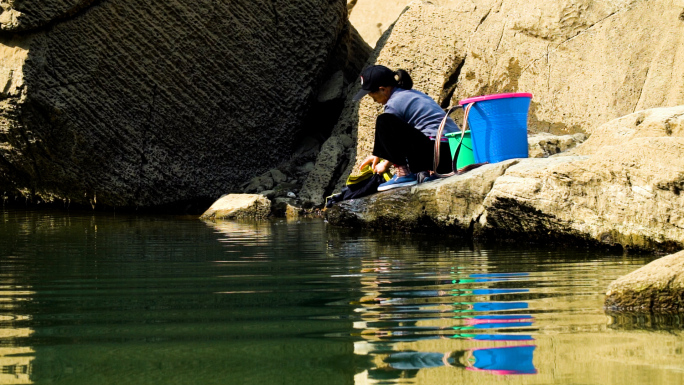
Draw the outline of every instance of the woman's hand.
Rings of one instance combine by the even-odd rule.
[[[372,155],[365,159],[363,163],[361,163],[359,167],[359,171],[361,171],[364,167],[368,165],[374,170],[380,159],[376,156],[372,156]]]
[[[390,162],[386,160],[383,160],[376,164],[376,165],[373,169],[376,174],[381,174],[387,171],[390,167]]]
[[[363,169],[367,165],[371,167],[374,172],[379,174],[383,173],[388,170],[390,166],[390,162],[386,160],[382,160],[376,156],[370,156],[363,161],[359,167],[359,170]]]

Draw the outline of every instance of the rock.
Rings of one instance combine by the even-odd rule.
[[[572,135],[567,135],[559,136],[546,133],[539,133],[528,137],[529,157],[532,158],[543,158],[562,153],[570,149],[575,147],[586,140],[587,136],[583,133],[579,133]]]
[[[271,210],[271,201],[259,194],[229,194],[222,197],[218,200],[205,212],[201,215],[200,219],[208,220],[227,219],[240,219],[244,218],[259,219],[267,218],[270,214]]]
[[[274,215],[291,219],[300,217],[301,208],[296,206],[296,200],[289,197],[285,198],[281,197],[274,200],[273,211]]]
[[[297,173],[302,174],[307,174],[313,170],[314,168],[314,162],[308,162],[306,163],[300,167],[297,168]]]
[[[287,182],[284,182],[279,184],[276,188],[276,190],[279,194],[279,196],[286,196],[288,191],[298,191],[299,186],[295,184]]]
[[[350,20],[360,34],[369,45],[374,47],[376,43],[384,32],[394,23],[401,13],[412,0],[350,0],[347,5],[351,5],[350,10]]]
[[[315,139],[311,137],[305,137],[295,151],[293,156],[297,158],[307,158],[311,157],[315,158],[318,153],[320,149],[320,143]]]
[[[259,178],[259,184],[260,188],[267,189],[271,189],[275,186],[274,180],[270,175],[270,173],[267,173]]]
[[[318,93],[317,100],[320,103],[324,103],[329,102],[342,97],[343,95],[344,79],[344,75],[342,71],[338,71],[328,80],[322,85]]]
[[[602,124],[643,109],[684,104],[684,51],[678,49],[684,42],[684,24],[679,18],[683,8],[665,0],[646,1],[580,0],[547,1],[441,0],[436,4],[414,1],[379,41],[367,64],[375,63],[408,70],[414,80],[415,88],[428,94],[444,107],[467,97],[508,92],[530,92],[534,94],[530,110],[528,127],[531,133],[548,132],[556,135],[591,134]],[[381,109],[366,97],[360,104],[349,100],[359,87],[358,82],[349,93],[340,120],[327,143],[323,145],[314,170],[304,184],[303,196],[315,203],[321,202],[323,194],[339,188],[353,167],[368,155],[372,149],[374,121]],[[356,148],[345,151],[334,143],[341,134],[349,134],[356,142]],[[359,0],[353,9],[352,16],[359,10],[363,0]],[[340,164],[347,164],[346,169],[340,171]]]
[[[641,312],[684,312],[684,251],[660,258],[637,270],[612,282],[608,288],[605,301],[605,307],[609,310]]]
[[[321,0],[286,1],[238,0],[228,2],[196,1],[68,0],[4,1],[0,18],[0,82],[2,89],[0,108],[0,190],[87,203],[95,197],[100,205],[143,207],[217,196],[226,191],[236,191],[246,179],[289,161],[302,124],[308,117],[321,84],[341,70],[349,83],[355,79],[370,50],[349,23],[344,2]]]
[[[684,104],[684,52],[674,49],[684,42],[684,25],[679,18],[683,5],[664,0],[649,1],[645,0],[616,1],[610,0],[566,0],[549,2],[516,0],[507,2],[474,1],[478,12],[485,8],[491,10],[469,39],[464,61],[452,101],[476,95],[521,91],[533,93],[529,125],[531,132],[548,132],[556,134],[570,134],[580,132],[592,134],[594,129],[611,120],[643,109]]]
[[[46,0],[42,1],[11,1],[3,2],[0,17],[0,31],[17,32],[29,30],[41,27],[51,22],[65,18],[91,5],[94,0]]]
[[[269,190],[273,189],[274,185],[274,180],[271,175],[270,171],[262,175],[252,178],[249,183],[244,189],[244,192],[249,193],[256,192],[260,192],[265,190]]]
[[[571,153],[581,155],[592,155],[599,154],[605,151],[607,147],[620,147],[632,142],[648,143],[652,137],[684,137],[684,106],[668,108],[656,108],[633,113],[607,123],[595,129],[593,134],[580,146],[569,151]],[[652,157],[658,157],[659,153],[653,153]]]
[[[399,189],[339,204],[329,211],[329,220],[332,224],[415,230],[447,230],[456,235],[464,233],[468,236],[565,243],[623,248],[629,250],[652,250],[671,252],[684,248],[684,106],[638,112],[613,121],[600,128],[584,143],[562,156],[536,159],[520,159],[484,166],[466,174],[411,188]],[[606,143],[611,141],[617,145],[597,147],[597,143]]]
[[[269,171],[269,172],[274,183],[276,184],[284,182],[287,180],[287,176],[284,173],[277,169],[273,169]]]
[[[334,181],[336,175],[341,175],[347,168],[349,156],[347,153],[348,148],[345,145],[349,136],[344,134],[340,135],[334,135],[325,142],[321,149],[321,155],[318,156],[313,170],[307,176],[302,187],[301,198],[313,205],[319,206],[323,204],[326,194],[330,193],[330,187],[331,181]]]
[[[510,168],[495,183],[485,202],[486,210],[486,223],[481,230],[508,231],[516,237],[530,237],[540,240],[558,237],[570,237],[593,243],[639,250],[656,250],[671,252],[684,248],[684,195],[680,193],[684,184],[684,106],[638,112],[613,121],[598,129],[587,141],[569,152],[580,156],[562,157],[524,161]],[[616,145],[598,146],[610,142]]]
[[[293,205],[289,204],[286,207],[285,216],[286,218],[291,219],[295,219],[300,217],[302,209]]]
[[[270,200],[272,200],[276,197],[277,193],[275,190],[266,190],[262,191],[258,194],[264,196]]]
[[[462,175],[422,184],[411,188],[403,188],[375,194],[364,198],[342,201],[327,211],[327,218],[330,224],[334,225],[354,227],[368,227],[404,231],[421,231],[439,229],[455,235],[470,236],[470,229],[478,220],[485,210],[483,203],[496,179],[504,174],[505,170],[518,162],[516,159],[504,162],[486,165]]]

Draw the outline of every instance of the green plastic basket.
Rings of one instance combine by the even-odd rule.
[[[460,169],[464,167],[475,163],[470,129],[463,134],[462,142],[463,140],[456,165],[457,169]],[[451,153],[452,161],[455,155],[456,150],[461,140],[461,131],[457,132],[449,133],[444,136],[448,138]]]

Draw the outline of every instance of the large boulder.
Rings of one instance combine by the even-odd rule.
[[[202,198],[215,198],[229,191],[238,191],[250,178],[289,160],[322,84],[335,76],[345,84],[354,80],[370,50],[349,24],[345,0],[275,0],[195,1],[71,0],[25,1],[3,2],[0,17],[0,81],[3,90],[0,105],[0,190],[21,191],[26,195],[118,206],[149,206]]]
[[[684,251],[682,251],[656,260],[637,270],[612,282],[608,289],[605,304],[607,309],[615,311],[650,312],[684,312]]]
[[[434,4],[415,0],[381,38],[367,64],[376,63],[409,70],[415,81],[415,88],[425,92],[445,107],[469,96],[509,92],[530,92],[534,94],[529,115],[530,133],[546,132],[560,135],[580,133],[591,134],[604,123],[639,110],[684,104],[684,50],[679,49],[684,42],[684,6],[665,0],[572,0],[550,1],[441,0]],[[372,146],[374,122],[380,109],[368,99],[356,104],[348,100],[333,136],[351,135],[357,145],[346,148],[324,144],[316,166],[303,188],[303,195],[315,204],[320,204],[324,195],[339,187],[354,165],[367,156]]]
[[[487,213],[482,230],[503,231],[542,239],[559,235],[583,238],[588,241],[634,249],[673,251],[684,247],[684,194],[681,194],[684,181],[684,106],[643,111],[612,121],[601,127],[584,143],[569,152],[582,157],[571,162],[546,163],[524,162],[510,168],[494,185],[485,202]],[[539,162],[558,161],[561,157]]]
[[[513,160],[484,166],[466,174],[411,188],[394,190],[368,198],[340,204],[329,215],[332,224],[375,227],[457,229],[479,237],[518,239],[525,238],[540,242],[564,242],[621,247],[632,250],[656,250],[672,252],[684,248],[684,106],[641,111],[610,122],[598,129],[586,142],[567,152],[546,158]]]

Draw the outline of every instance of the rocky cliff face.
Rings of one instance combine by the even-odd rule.
[[[204,197],[215,198],[242,185],[255,175],[288,160],[320,87],[333,73],[341,71],[348,83],[356,76],[368,50],[348,22],[345,0],[262,1],[242,0],[226,2],[200,1],[51,0],[2,2],[0,45],[0,81],[3,87],[0,103],[0,187],[7,193],[20,189],[27,195],[119,206],[148,206]]]
[[[414,1],[380,40],[367,64],[375,63],[408,70],[414,79],[416,88],[427,93],[445,107],[466,97],[507,92],[530,92],[534,94],[529,117],[529,131],[558,134],[591,133],[604,122],[644,109],[684,104],[684,24],[684,3],[680,1],[658,0],[570,0],[533,2],[521,0],[441,0],[437,3]],[[340,185],[355,163],[366,157],[372,148],[374,120],[380,109],[367,98],[357,105],[349,100],[329,142],[323,145],[316,167],[305,184],[303,195],[314,203],[320,204],[324,195]],[[351,138],[355,145],[344,147],[346,137]]]

